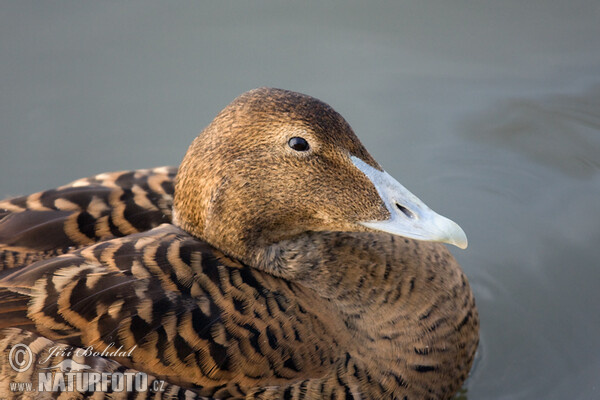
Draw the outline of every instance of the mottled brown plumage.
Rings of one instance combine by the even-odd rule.
[[[104,173],[88,178],[80,179],[58,188],[20,197],[0,201],[0,270],[23,266],[41,259],[53,257],[96,242],[148,230],[163,223],[171,221],[172,207],[173,183],[177,169],[172,167],[160,167],[155,169]]]
[[[104,174],[51,191],[1,203],[0,228],[0,294],[0,350],[5,353],[18,342],[35,342],[38,359],[53,345],[107,349],[112,345],[135,349],[130,356],[92,357],[80,360],[98,371],[130,370],[147,372],[154,379],[166,380],[171,395],[206,398],[305,399],[336,398],[377,399],[448,399],[461,385],[469,371],[478,341],[478,313],[465,275],[444,246],[371,231],[359,223],[390,218],[390,212],[370,178],[351,162],[351,155],[381,171],[340,115],[323,103],[305,95],[273,89],[260,89],[244,94],[223,110],[192,144],[179,169],[172,201],[173,169],[158,169],[129,173]],[[290,137],[304,137],[310,144],[309,152],[295,152],[287,144]],[[2,382],[33,378],[20,375],[0,362]],[[164,398],[165,393],[145,392],[142,398]],[[2,385],[0,393],[10,395]]]

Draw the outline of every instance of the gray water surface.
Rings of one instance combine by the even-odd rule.
[[[452,250],[470,278],[478,303],[482,324],[480,353],[464,395],[469,399],[600,399],[600,249],[600,2],[592,0],[562,2],[517,0],[365,2],[233,2],[83,1],[39,2],[0,0],[0,197],[32,193],[99,172],[178,164],[191,140],[235,96],[258,85],[280,87],[307,93],[328,102],[346,117],[368,149],[386,170],[437,211],[459,222],[469,236],[470,246],[466,251]]]

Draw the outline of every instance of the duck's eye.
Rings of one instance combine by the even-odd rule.
[[[304,138],[298,137],[293,137],[288,141],[288,145],[294,150],[299,151],[307,151],[310,147],[308,143]]]

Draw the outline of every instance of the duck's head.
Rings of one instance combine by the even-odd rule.
[[[191,144],[178,171],[174,201],[174,222],[189,233],[242,260],[246,260],[255,248],[268,246],[308,231],[381,231],[413,239],[451,243],[462,248],[467,247],[467,239],[462,229],[452,221],[435,213],[381,168],[360,142],[347,122],[328,105],[310,96],[278,89],[260,88],[243,94],[229,104]]]

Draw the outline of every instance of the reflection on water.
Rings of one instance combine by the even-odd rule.
[[[598,301],[597,286],[600,279],[600,250],[591,243],[600,243],[600,112],[600,85],[580,95],[563,95],[508,99],[487,108],[477,116],[468,116],[461,124],[461,136],[472,149],[461,161],[462,168],[470,168],[471,174],[463,189],[478,198],[470,203],[472,219],[465,222],[487,228],[478,230],[478,237],[469,236],[474,247],[469,256],[457,254],[461,263],[474,266],[469,271],[481,312],[482,324],[481,358],[467,384],[470,398],[576,398],[584,399],[597,397],[597,366],[600,359],[600,315],[594,310]],[[575,380],[580,386],[568,387]]]
[[[504,100],[470,122],[466,129],[472,139],[504,147],[529,157],[532,161],[541,163],[576,178],[587,178],[599,171],[600,165],[600,141],[598,137],[600,129],[600,85],[580,96],[568,95],[559,95],[534,99],[520,99]]]

